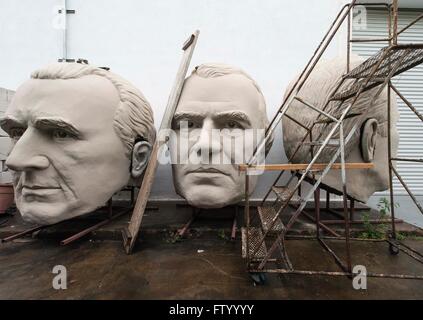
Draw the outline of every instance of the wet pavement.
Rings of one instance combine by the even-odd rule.
[[[268,275],[266,284],[262,286],[255,286],[245,269],[245,262],[241,257],[240,240],[233,242],[227,240],[221,232],[197,236],[174,243],[165,235],[150,237],[137,244],[133,255],[125,255],[120,241],[103,241],[83,240],[64,247],[55,240],[23,239],[18,242],[2,244],[0,248],[0,299],[7,299],[423,299],[423,280],[415,280],[368,278],[366,290],[355,290],[350,279],[343,276]],[[386,242],[374,243],[357,241],[352,243],[353,263],[365,265],[369,272],[384,273],[418,274],[423,275],[423,265],[402,253],[396,256],[390,256]],[[312,266],[315,270],[340,271],[332,259],[314,240],[288,240],[287,246],[294,266],[298,269],[308,269]],[[62,265],[66,267],[68,275],[68,288],[64,290],[54,290],[51,283],[55,276],[52,272],[54,265]],[[408,244],[423,252],[423,241],[409,240]],[[338,252],[342,252],[342,241],[328,241]]]
[[[41,231],[9,243],[0,244],[0,299],[423,299],[423,280],[367,278],[367,290],[354,290],[351,279],[344,276],[321,276],[268,274],[266,285],[256,287],[246,270],[246,263],[241,256],[241,243],[239,230],[236,241],[229,241],[235,209],[231,208],[202,212],[193,223],[186,239],[175,241],[172,235],[191,218],[192,209],[184,205],[163,206],[159,208],[152,206],[146,211],[139,238],[132,255],[126,255],[123,249],[121,231],[128,223],[129,214],[121,217],[79,240],[66,246],[60,246],[60,240],[98,222],[107,217],[107,213],[100,211],[91,215],[46,228]],[[364,265],[368,272],[379,273],[423,275],[423,265],[402,252],[396,256],[389,254],[387,242],[352,241],[353,265]],[[287,251],[296,270],[341,271],[329,254],[314,240],[287,240]],[[31,226],[22,222],[18,213],[2,218],[0,222],[0,238],[26,229]],[[409,237],[406,241],[410,246],[423,253],[422,230],[406,224],[398,224],[397,228],[407,232]],[[66,266],[68,277],[66,290],[53,290],[52,282],[55,275],[51,272],[56,265]],[[299,223],[295,224],[291,234],[298,235],[312,235],[316,228],[308,219],[300,219]],[[343,258],[344,242],[337,240],[327,240],[331,247]],[[238,227],[242,226],[243,210],[238,209]],[[368,210],[364,208],[357,211],[357,217]]]

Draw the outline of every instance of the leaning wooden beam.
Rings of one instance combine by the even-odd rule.
[[[241,164],[238,166],[240,171],[255,170],[269,171],[273,171],[292,170],[292,171],[299,170],[305,170],[309,164],[280,164],[258,165],[253,165]],[[370,169],[374,167],[374,163],[345,163],[345,169]],[[323,170],[330,164],[326,163],[316,163],[312,165],[311,170]],[[333,163],[330,169],[341,169],[341,163]]]
[[[200,32],[197,29],[183,45],[184,54],[176,76],[175,82],[171,92],[160,127],[157,138],[152,151],[149,162],[147,166],[136,202],[135,206],[129,225],[122,232],[125,250],[127,254],[131,253],[137,238],[153,182],[158,162],[158,152],[169,139],[169,131],[172,121],[181,93],[183,85],[188,69],[195,46]]]

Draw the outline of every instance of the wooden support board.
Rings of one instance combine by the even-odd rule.
[[[250,166],[246,164],[242,164],[238,166],[240,171],[255,170],[269,171],[273,171],[292,170],[292,171],[299,170],[305,170],[310,164],[278,164],[260,165]],[[370,169],[374,167],[374,163],[345,163],[345,169]],[[316,163],[312,165],[311,170],[324,170],[328,165],[328,163]],[[333,163],[330,169],[341,169],[341,163]]]
[[[153,183],[158,162],[158,157],[159,151],[169,139],[169,133],[167,129],[171,129],[171,125],[173,118],[182,90],[183,85],[188,69],[199,34],[197,29],[184,44],[182,48],[184,51],[182,59],[176,77],[174,85],[170,94],[166,108],[155,143],[153,147],[149,162],[146,169],[130,222],[127,228],[122,231],[125,252],[129,254],[131,253],[137,238],[151,189]]]

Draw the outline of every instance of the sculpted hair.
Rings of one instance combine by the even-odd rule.
[[[263,116],[262,121],[263,119],[262,128],[260,129],[266,129],[269,124],[266,111],[266,106],[264,96],[260,88],[256,82],[246,72],[239,68],[224,64],[216,63],[206,63],[195,67],[191,75],[196,75],[203,78],[212,78],[221,77],[226,75],[237,74],[241,75],[251,81],[251,82],[258,92],[260,99],[260,104],[258,107]],[[273,136],[267,141],[265,149],[266,149],[266,154],[270,149],[272,145],[273,141]]]
[[[337,86],[346,70],[346,62],[345,58],[337,58],[330,60],[318,63],[298,94],[303,99],[322,110],[331,93]],[[363,92],[351,109],[350,114],[366,114],[363,123],[368,119],[373,118],[377,120],[378,124],[377,133],[383,137],[387,137],[387,89],[386,87],[370,106],[372,100],[379,87]],[[283,117],[283,125],[284,146],[288,157],[291,157],[302,137],[306,134],[305,130],[301,128],[290,119]],[[318,113],[298,101],[294,100],[287,112],[287,114],[309,128],[317,118]],[[359,125],[349,142],[345,146],[345,155],[348,155],[351,151],[359,142],[361,126]],[[330,130],[333,128],[334,124],[330,124],[326,126],[322,124],[316,124],[313,129],[312,136],[317,137],[323,131],[322,138],[326,137]],[[324,110],[338,119],[340,115],[339,106],[339,101],[331,101]],[[347,135],[358,120],[363,121],[359,116],[344,119],[344,134]],[[397,111],[395,94],[391,94],[391,113],[393,117],[392,125],[395,125],[398,115]],[[294,161],[300,161],[309,158],[309,148],[302,147],[296,155]],[[323,153],[319,160],[329,160],[336,150],[336,146],[328,146]],[[351,55],[351,69],[357,66],[364,60],[356,55]],[[338,92],[349,86],[353,80],[346,80]],[[342,111],[346,106],[346,104],[352,102],[352,98],[342,104]],[[295,82],[293,81],[286,91],[286,96]],[[338,131],[333,138],[339,138],[339,129]],[[322,115],[321,119],[325,119]]]
[[[115,113],[113,126],[116,132],[126,147],[128,158],[130,156],[135,140],[141,138],[153,145],[156,133],[154,125],[153,112],[151,106],[140,91],[126,80],[111,72],[101,68],[85,64],[75,63],[54,63],[35,71],[31,74],[31,78],[36,79],[75,79],[90,75],[97,75],[108,79],[114,86],[118,93],[120,101]]]

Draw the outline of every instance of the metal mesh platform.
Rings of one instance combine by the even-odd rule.
[[[277,213],[273,207],[257,207],[258,212],[260,219],[262,223],[262,227],[264,232],[267,232],[270,228],[272,221],[275,217]],[[280,218],[277,218],[277,219],[274,225],[271,230],[271,231],[276,232],[280,232],[285,229],[285,228]]]
[[[282,186],[272,186],[272,188],[273,192],[277,195],[278,199],[283,202],[287,202],[289,198],[290,193],[292,192],[288,187]],[[293,195],[293,196],[289,202],[292,204],[299,204],[301,201],[300,197],[297,195]]]
[[[262,239],[263,234],[260,228],[251,227],[247,238],[247,229],[243,227],[241,231],[242,235],[242,257],[245,258],[247,257],[247,240],[249,241],[248,245],[249,249],[249,253],[250,259],[260,259],[264,258],[267,253],[267,249],[264,242],[260,243],[261,237]],[[254,252],[258,248],[259,248],[253,257]]]
[[[382,49],[375,55],[371,57],[349,72],[345,77],[347,79],[359,79],[348,87],[334,94],[330,100],[346,100],[355,96],[363,85],[363,92],[371,89],[383,83],[390,74],[394,77],[422,63],[423,63],[423,49],[422,45],[399,45],[401,46],[386,47]],[[367,79],[372,76],[369,82],[366,85]],[[375,65],[378,68],[374,71]],[[372,77],[373,70],[374,73]]]

